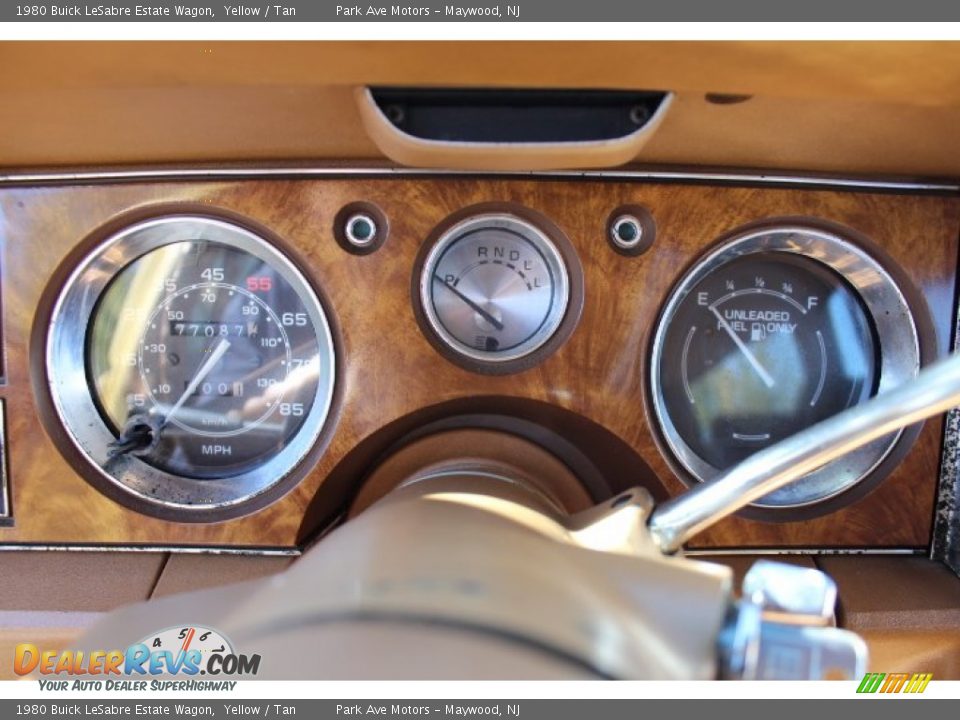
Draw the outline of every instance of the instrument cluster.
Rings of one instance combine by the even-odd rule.
[[[82,474],[98,488],[140,512],[183,521],[205,522],[246,515],[288,493],[310,469],[310,453],[321,450],[336,425],[335,390],[343,380],[335,318],[338,302],[378,302],[377,298],[332,298],[280,236],[235,216],[166,212],[118,229],[89,250],[58,292],[45,339],[45,372],[56,414],[83,462]],[[651,429],[670,467],[688,485],[707,481],[749,455],[916,375],[924,357],[916,314],[926,312],[906,299],[916,294],[855,231],[817,218],[786,218],[738,226],[709,242],[664,295],[644,353],[633,372],[643,372],[646,397],[624,397],[623,403],[649,404]],[[424,337],[445,360],[475,375],[510,376],[538,369],[575,334],[598,332],[578,324],[598,289],[585,286],[581,255],[561,227],[543,214],[518,203],[486,203],[457,210],[423,238],[410,272],[410,309]],[[822,515],[839,495],[847,503],[884,479],[883,460],[917,434],[893,434],[756,502],[753,510],[765,519],[796,519],[790,512],[802,507]],[[606,252],[624,262],[648,262],[657,251],[655,218],[642,208],[611,213],[606,230]],[[371,252],[390,253],[383,241],[390,221],[378,210],[337,214],[336,236],[358,263]],[[623,305],[613,323],[631,323],[633,309]]]

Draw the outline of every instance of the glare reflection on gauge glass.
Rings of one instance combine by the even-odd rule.
[[[225,244],[198,240],[168,244],[150,251],[125,267],[106,288],[95,310],[88,335],[88,372],[102,416],[118,435],[140,418],[157,428],[156,445],[140,453],[141,459],[160,469],[182,477],[217,478],[245,473],[270,459],[294,437],[309,414],[317,394],[321,356],[317,330],[304,299],[279,271],[253,254]]]
[[[664,335],[659,374],[664,405],[677,434],[700,459],[716,469],[727,469],[751,454],[862,401],[876,391],[878,356],[874,327],[858,294],[842,277],[815,260],[789,253],[758,253],[731,260],[694,284],[676,306]]]

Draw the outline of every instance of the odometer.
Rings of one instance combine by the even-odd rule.
[[[48,368],[55,404],[75,442],[104,476],[150,503],[196,509],[232,506],[260,495],[286,478],[315,443],[326,419],[333,392],[334,356],[329,325],[315,292],[296,267],[267,240],[235,224],[202,217],[169,217],[135,225],[105,242],[73,275],[58,304],[48,346]]]

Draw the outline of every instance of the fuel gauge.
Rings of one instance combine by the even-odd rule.
[[[791,225],[758,228],[736,235],[695,264],[669,296],[653,338],[651,373],[653,410],[664,440],[687,475],[704,483],[753,454],[902,382],[917,373],[920,358],[917,330],[905,296],[885,268],[855,243],[825,230]],[[900,438],[896,433],[813,472],[797,482],[759,499],[754,506],[769,508],[812,506],[850,490],[871,475],[877,482],[883,476],[875,472]]]
[[[675,308],[664,343],[660,377],[676,429],[700,458],[719,468],[729,468],[760,449],[871,397],[878,377],[873,324],[852,286],[816,260],[790,253],[760,252],[733,259],[696,283]]]

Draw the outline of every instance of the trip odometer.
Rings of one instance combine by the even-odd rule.
[[[105,478],[143,500],[147,511],[159,507],[219,512],[284,488],[284,482],[316,442],[326,420],[333,394],[334,354],[329,324],[315,293],[297,268],[268,241],[240,226],[211,218],[178,216],[146,221],[109,238],[72,276],[55,309],[48,340],[48,374],[55,405],[75,443]]]
[[[904,296],[887,272],[866,252],[840,236],[819,229],[787,226],[747,231],[733,237],[696,264],[670,295],[654,338],[651,382],[653,406],[665,441],[685,471],[698,481],[707,481],[752,454],[863,401],[885,387],[894,387],[919,369],[919,344],[913,318]],[[900,437],[896,435],[880,440],[761,499],[755,505],[767,507],[793,507],[815,504],[848,490],[874,471]]]

